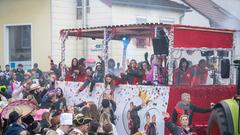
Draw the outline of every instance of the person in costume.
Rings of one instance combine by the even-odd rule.
[[[71,67],[70,67],[66,76],[65,81],[77,81],[77,80],[79,73],[79,68],[78,59],[77,58],[73,58],[72,60]]]
[[[208,73],[207,63],[206,60],[202,59],[201,59],[198,64],[199,65],[196,65],[192,67],[191,68],[191,85],[205,85],[207,83]]]
[[[8,122],[8,126],[5,133],[3,134],[6,135],[16,135],[21,134],[19,133],[26,130],[24,126],[22,124],[21,117],[23,116],[18,113],[19,112],[14,111],[10,113],[9,116]]]
[[[57,129],[56,131],[58,134],[59,135],[64,135],[68,134],[70,130],[73,123],[73,114],[69,113],[61,113],[60,116],[60,125]]]
[[[184,58],[183,58],[180,60],[179,67],[174,70],[173,77],[173,84],[176,85],[190,85],[191,83],[191,75],[189,67],[189,62]]]
[[[71,132],[67,135],[87,135],[88,128],[88,124],[92,121],[92,119],[84,116],[84,115],[80,113],[78,114],[74,117],[73,123],[74,127]]]
[[[184,94],[181,94],[181,101],[177,103],[174,109],[173,108],[172,117],[172,122],[177,125],[180,126],[180,120],[179,120],[181,116],[182,115],[184,114],[189,116],[189,122],[188,122],[190,126],[192,123],[192,119],[194,112],[204,113],[211,112],[212,109],[210,108],[204,109],[206,108],[200,108],[192,104],[191,105],[191,101],[190,94],[186,93],[182,93]]]
[[[142,80],[142,75],[143,75],[135,59],[132,59],[130,62],[129,66],[128,64],[127,74],[127,78],[128,84],[137,85],[137,84],[141,84]]]
[[[169,113],[163,113],[164,121],[165,119],[165,124],[168,128],[173,134],[174,135],[198,135],[194,132],[192,132],[191,128],[189,126],[189,119],[188,115],[181,115],[180,120],[180,126],[179,126],[174,123],[170,121],[170,117]]]
[[[104,80],[104,86],[106,91],[110,90],[110,94],[112,95],[113,94],[116,87],[120,84],[125,84],[124,75],[122,77],[118,77],[114,75],[110,74],[106,74],[108,75],[105,75]]]

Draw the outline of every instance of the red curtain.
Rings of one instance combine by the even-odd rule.
[[[204,30],[184,29],[176,29],[178,28],[174,29],[174,48],[182,48],[180,47],[187,48],[204,48],[202,47],[211,48],[232,48],[233,40],[233,33],[229,31],[227,32],[220,31],[208,29]]]

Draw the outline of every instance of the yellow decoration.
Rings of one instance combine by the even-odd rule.
[[[147,104],[150,100],[151,102],[151,96],[150,98],[147,94],[147,91],[145,90],[139,90],[138,96],[142,99],[143,102]]]
[[[138,131],[139,132],[137,132],[132,135],[142,135],[142,133]]]

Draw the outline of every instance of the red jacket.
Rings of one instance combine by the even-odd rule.
[[[77,81],[80,82],[84,82],[87,78],[87,77],[86,73],[82,73],[84,74],[78,74],[77,77]]]
[[[67,75],[66,73],[65,80],[66,81],[73,81],[72,75],[68,73]]]
[[[173,84],[176,85],[191,85],[191,76],[192,78],[191,74],[191,70],[189,68],[188,70],[184,72],[185,71],[180,70],[180,68],[178,68],[174,71],[173,76]]]
[[[194,65],[196,66],[191,67],[191,78],[192,82],[191,80],[191,85],[202,85],[206,84],[208,76],[208,70],[207,68],[203,68],[197,65]]]

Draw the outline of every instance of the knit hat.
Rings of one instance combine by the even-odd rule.
[[[105,99],[103,99],[102,102],[102,107],[105,108],[109,107],[110,105],[109,100]]]

